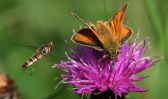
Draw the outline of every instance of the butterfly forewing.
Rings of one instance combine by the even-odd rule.
[[[118,42],[123,42],[128,38],[131,36],[132,32],[132,30],[128,27],[123,25],[123,23],[124,17],[128,7],[128,3],[122,7],[114,16],[109,22],[111,26],[111,30],[113,31],[112,34],[113,36],[115,33],[118,39],[119,40],[121,40]]]
[[[97,46],[99,41],[95,36],[91,30],[86,28],[84,28],[82,29],[73,35],[72,38],[75,42],[88,45],[93,46]]]
[[[124,17],[127,10],[128,4],[129,3],[125,4],[122,8],[118,10],[116,14],[114,15],[112,19],[111,18],[109,22],[111,26],[111,30],[116,33],[120,32],[120,31]]]

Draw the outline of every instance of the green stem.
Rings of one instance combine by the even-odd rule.
[[[156,5],[154,1],[152,0],[144,0],[145,5],[147,13],[149,17],[149,20],[152,26],[154,34],[153,32],[153,34],[155,37],[155,41],[158,41],[156,43],[160,45],[160,48],[165,47],[163,46],[164,44],[165,38],[165,34],[162,21],[161,22],[161,17],[158,15],[160,15]]]

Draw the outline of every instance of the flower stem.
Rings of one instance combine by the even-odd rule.
[[[90,99],[126,99],[126,96],[124,95],[122,95],[122,97],[115,95],[115,93],[110,90],[108,90],[102,93],[99,93],[99,90],[95,90],[90,96]]]

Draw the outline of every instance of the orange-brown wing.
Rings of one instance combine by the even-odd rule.
[[[123,25],[121,29],[121,43],[125,42],[125,40],[126,40],[130,37],[133,32],[132,31],[129,27]]]
[[[124,17],[128,6],[128,3],[126,4],[120,9],[118,11],[114,16],[109,22],[109,23],[111,27],[111,32],[112,30],[111,34],[112,33],[111,35],[116,35],[118,39],[119,38],[120,40],[121,36],[121,28]]]
[[[111,35],[111,31],[109,25],[107,25],[107,22],[104,22],[104,23],[101,21],[97,21],[97,29],[98,33],[97,34],[100,41],[104,49],[108,50],[115,47],[115,43],[114,40],[116,39],[114,35]]]
[[[90,32],[89,34],[84,34],[84,35],[92,35],[93,36],[93,35],[97,37],[93,37],[99,39],[100,39],[97,31],[97,28],[95,27],[95,25],[92,24],[89,25],[88,23],[87,23],[77,15],[74,12],[71,12],[71,14],[82,22],[88,29],[91,29],[89,31]],[[86,30],[82,30],[82,32]],[[82,33],[83,34],[83,33]],[[91,33],[91,34],[90,33]],[[88,44],[87,45],[88,45]],[[93,45],[94,45],[94,44]]]
[[[102,49],[102,46],[100,42],[93,32],[92,31],[92,30],[85,28],[82,29],[78,32],[73,35],[71,39],[73,40],[71,41],[75,41],[74,42],[88,46],[90,46],[94,48],[99,49],[99,50]]]

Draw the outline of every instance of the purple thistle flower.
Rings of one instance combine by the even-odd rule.
[[[158,58],[157,57],[149,56],[143,56],[143,54],[146,50],[148,45],[150,44],[147,44],[146,40],[142,41],[136,41],[129,43],[127,43],[123,44],[120,50],[121,51],[118,56],[118,60],[114,60],[109,57],[105,58],[101,60],[104,55],[107,55],[107,53],[102,51],[98,51],[90,47],[82,46],[78,46],[70,56],[68,56],[68,61],[63,62],[59,64],[56,64],[55,67],[60,68],[64,68],[62,69],[66,72],[62,76],[65,83],[68,83],[74,86],[75,86],[75,92],[78,94],[91,94],[95,92],[97,89],[99,94],[109,91],[113,92],[117,97],[124,97],[122,96],[132,91],[141,92],[145,92],[146,90],[137,85],[136,84],[135,82],[139,81],[147,77],[148,76],[138,76],[134,75],[152,66],[155,62],[160,61],[158,60],[153,60]],[[125,98],[120,98],[123,99]]]

